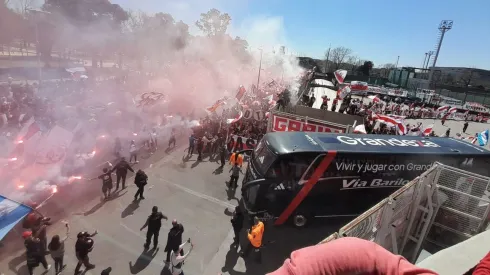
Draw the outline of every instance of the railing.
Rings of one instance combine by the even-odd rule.
[[[490,209],[489,188],[490,178],[441,164],[437,162],[433,167],[340,229],[338,233],[334,233],[320,243],[324,243],[342,237],[356,237],[373,241],[395,254],[400,254],[415,262],[422,248],[427,244],[435,245],[441,248],[445,248],[465,240],[485,230],[487,225],[487,218]]]

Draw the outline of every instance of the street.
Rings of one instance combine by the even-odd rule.
[[[171,274],[163,265],[166,254],[164,250],[172,219],[177,219],[185,228],[183,240],[191,239],[194,248],[183,268],[185,274],[263,274],[274,270],[281,265],[293,250],[317,243],[347,221],[335,221],[332,226],[319,225],[300,230],[290,227],[275,228],[267,224],[264,238],[263,263],[259,265],[250,260],[245,261],[238,256],[236,249],[230,248],[233,237],[230,221],[232,211],[238,202],[238,198],[229,198],[225,183],[229,178],[230,165],[226,165],[223,171],[216,170],[220,164],[210,161],[208,156],[201,162],[196,162],[197,154],[188,160],[183,158],[185,145],[167,152],[162,149],[156,154],[133,167],[144,169],[150,178],[145,191],[145,199],[136,204],[132,202],[136,191],[131,172],[127,181],[128,188],[119,192],[109,201],[101,201],[100,183],[98,179],[90,182],[82,181],[60,191],[40,212],[52,217],[55,223],[48,228],[48,239],[57,234],[63,237],[65,232],[63,221],[70,223],[71,234],[66,244],[65,261],[67,268],[65,274],[73,273],[76,262],[74,247],[77,233],[81,231],[91,232],[98,230],[98,235],[94,237],[95,246],[89,257],[96,268],[84,274],[98,274],[107,267],[112,267],[112,274]],[[9,234],[0,249],[0,274],[28,274],[25,262],[25,256],[21,236],[22,228],[18,226],[14,231]],[[169,221],[165,221],[160,232],[159,249],[143,253],[146,231],[139,232],[153,206],[158,206],[160,211],[169,217]],[[35,274],[42,274],[44,270],[41,266],[36,268]],[[241,243],[246,244],[246,235],[243,231]],[[51,257],[47,255],[48,263],[53,264]],[[55,274],[53,269],[46,274]],[[240,197],[238,189],[236,196]]]

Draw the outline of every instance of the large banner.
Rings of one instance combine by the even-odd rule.
[[[338,133],[344,133],[346,130],[337,128],[327,125],[323,125],[319,123],[315,122],[304,122],[299,120],[287,118],[281,116],[273,115],[273,119],[272,123],[271,131],[277,132],[288,131],[314,132]]]
[[[258,142],[254,139],[244,137],[235,135],[231,135],[229,138],[228,142],[227,147],[230,152],[232,152],[250,149],[254,149],[257,143]]]

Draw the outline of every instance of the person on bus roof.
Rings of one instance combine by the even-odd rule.
[[[243,156],[241,154],[237,153],[233,153],[230,158],[229,160],[229,164],[234,166],[236,164],[240,167],[242,167],[243,161]]]

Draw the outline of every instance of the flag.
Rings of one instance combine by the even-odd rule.
[[[342,89],[338,90],[337,95],[338,98],[342,100],[351,92],[351,88],[348,86],[343,87]]]
[[[13,201],[3,196],[0,196],[0,240],[2,240],[13,227],[19,222],[28,214],[33,210],[29,207],[20,203]]]
[[[246,89],[241,85],[238,90],[238,91],[236,95],[236,99],[240,102],[244,95],[245,95],[246,91]]]
[[[243,112],[240,111],[239,115],[235,118],[229,119],[227,119],[226,123],[229,124],[235,123],[236,122],[240,120],[243,116]]]
[[[392,117],[384,115],[381,115],[375,114],[375,117],[373,114],[373,118],[376,117],[376,120],[380,120],[384,122],[395,126],[399,135],[406,135],[408,131],[406,126],[404,125],[402,120],[396,119]]]
[[[430,124],[429,126],[425,127],[425,128],[422,132],[422,136],[427,136],[431,133],[434,126],[434,124]]]
[[[343,84],[346,76],[347,75],[347,71],[345,70],[338,70],[334,72],[334,75],[336,79],[339,84]]]
[[[448,114],[452,114],[456,112],[457,110],[457,108],[455,107],[453,107],[448,110]]]
[[[373,101],[373,103],[378,103],[380,100],[377,96],[373,95],[367,97]]]
[[[220,99],[218,100],[211,106],[206,109],[207,111],[212,112],[210,113],[216,112],[217,109],[221,106],[226,104],[225,100],[224,99]]]
[[[477,139],[480,146],[486,146],[488,143],[489,135],[489,131],[488,129],[478,134]]]
[[[451,107],[449,106],[442,106],[438,108],[437,109],[438,112],[442,112],[447,110]]]

